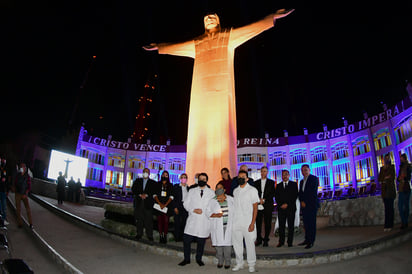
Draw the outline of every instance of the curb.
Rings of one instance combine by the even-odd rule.
[[[33,236],[36,241],[41,247],[42,248],[47,251],[52,258],[58,265],[62,266],[64,270],[68,273],[75,274],[83,274],[83,272],[82,272],[74,266],[67,260],[61,255],[51,246],[37,233],[35,229],[31,229],[29,228],[29,224],[26,219],[22,216],[21,215],[24,225],[24,229]],[[7,201],[15,216],[17,216],[16,211],[15,205],[10,201],[10,197],[7,197]]]
[[[259,267],[277,267],[300,266],[317,265],[329,263],[333,263],[348,260],[360,256],[368,255],[397,245],[405,241],[412,239],[412,228],[409,228],[381,238],[349,246],[333,249],[311,252],[288,254],[279,254],[257,255],[257,260],[256,265]],[[150,242],[144,239],[137,241],[132,238],[115,233],[64,210],[63,210],[36,196],[31,194],[30,197],[44,207],[52,211],[56,214],[68,220],[76,223],[86,228],[94,231],[118,241],[120,241],[134,247],[157,254],[175,257],[183,260],[183,247],[166,246]],[[205,251],[203,258],[204,263],[215,263],[216,260],[214,252]],[[192,248],[192,259],[195,260],[193,252],[196,250]]]

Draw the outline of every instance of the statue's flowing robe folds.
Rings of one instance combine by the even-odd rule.
[[[221,178],[220,173],[221,168],[227,167],[233,175],[237,173],[237,138],[234,69],[233,65],[234,57],[234,50],[243,43],[273,26],[273,14],[257,22],[243,27],[206,34],[192,40],[181,43],[162,43],[158,45],[159,54],[167,54],[194,58],[194,67],[191,91],[187,143],[186,172],[191,179],[197,172],[206,172],[209,176],[209,185],[214,187]]]

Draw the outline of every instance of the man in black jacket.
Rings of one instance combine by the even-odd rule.
[[[143,227],[145,228],[146,234],[149,240],[153,242],[153,203],[154,205],[153,195],[155,194],[156,186],[156,182],[149,178],[150,174],[150,170],[146,167],[143,171],[143,178],[137,178],[133,183],[132,187],[132,191],[134,198],[134,204],[136,223],[137,232],[136,239],[141,239],[143,232]]]
[[[188,213],[185,209],[183,205],[185,197],[188,193],[187,179],[187,175],[188,174],[184,173],[180,175],[180,184],[175,184],[173,187],[173,194],[174,200],[173,198],[174,216],[174,231],[175,241],[178,242],[183,240],[183,237],[186,221],[188,217]]]
[[[262,228],[262,221],[264,221],[265,229],[265,235],[263,239],[263,246],[266,247],[268,246],[269,236],[271,231],[272,221],[272,213],[274,208],[274,204],[273,200],[275,193],[275,182],[267,177],[268,173],[268,170],[266,166],[261,167],[261,179],[255,181],[254,185],[257,190],[260,199],[260,203],[258,205],[258,210],[256,222],[257,238],[255,245],[257,246],[262,243],[262,238],[261,234]]]
[[[289,181],[289,177],[290,175],[288,170],[282,170],[282,182],[277,184],[275,192],[275,197],[277,205],[278,210],[279,226],[279,242],[277,248],[283,246],[285,241],[285,226],[287,220],[288,228],[288,247],[293,247],[294,226],[296,207],[296,202],[298,195],[298,190],[297,183],[293,181]]]
[[[319,179],[315,176],[310,173],[310,168],[308,164],[304,164],[301,168],[301,172],[304,177],[300,182],[299,191],[299,199],[301,203],[303,222],[305,230],[305,241],[298,245],[306,245],[305,248],[306,249],[313,247],[316,236],[316,217],[317,211],[319,207],[318,193]]]

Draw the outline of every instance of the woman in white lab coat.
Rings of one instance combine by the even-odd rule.
[[[210,201],[208,206],[207,213],[210,219],[211,237],[212,244],[216,249],[216,256],[218,260],[217,268],[223,268],[223,263],[226,269],[230,268],[231,263],[232,245],[232,239],[231,241],[232,233],[232,228],[234,208],[234,202],[232,197],[225,194],[225,189],[223,183],[217,183],[215,192],[217,196]]]

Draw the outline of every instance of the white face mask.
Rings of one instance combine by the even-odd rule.
[[[143,178],[147,179],[149,176],[150,175],[146,172],[143,173]]]
[[[195,178],[195,184],[198,184],[198,178]]]
[[[19,172],[20,170],[20,173],[22,173],[24,172],[24,168],[20,168]]]

